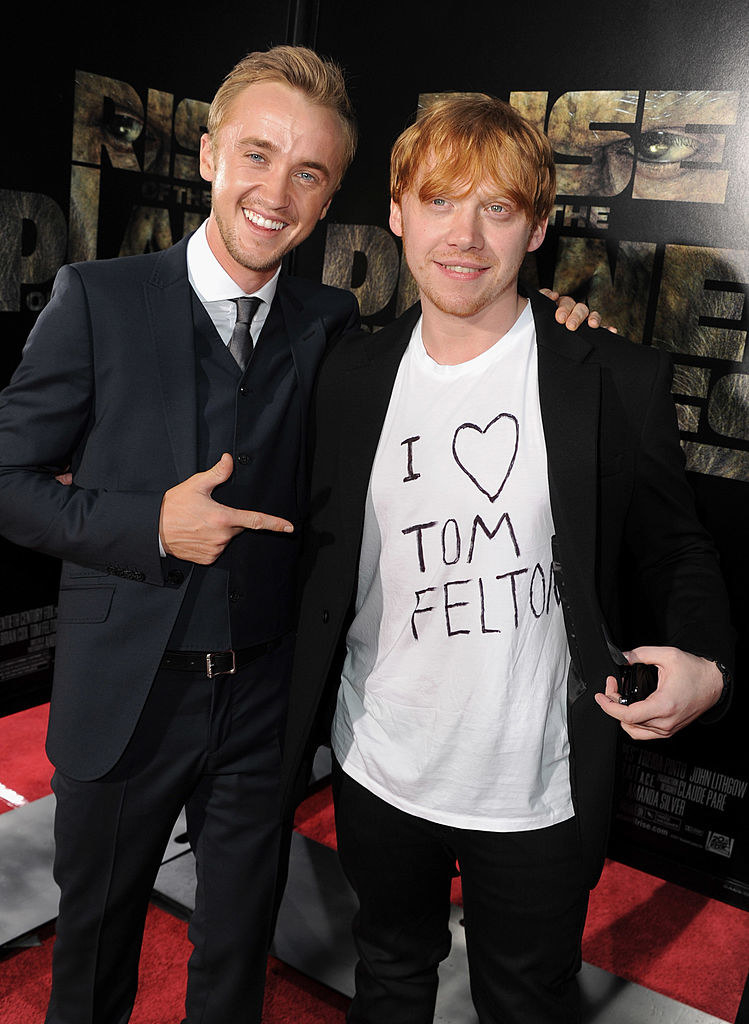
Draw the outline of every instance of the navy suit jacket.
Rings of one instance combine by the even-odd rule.
[[[604,330],[581,328],[573,334],[555,322],[553,304],[536,292],[530,297],[536,326],[540,401],[546,442],[553,521],[556,583],[562,595],[571,658],[568,710],[572,790],[591,886],[602,866],[610,807],[618,723],[604,714],[592,698],[605,688],[606,675],[616,674],[605,633],[624,647],[660,643],[729,662],[734,648],[726,594],[712,543],[696,518],[691,490],[685,479],[670,387],[671,363],[664,351],[635,345]],[[307,582],[303,593],[284,753],[283,792],[288,811],[301,794],[313,749],[327,734],[339,682],[345,632],[351,619],[370,471],[398,367],[420,311],[418,304],[387,328],[373,335],[360,334],[333,350],[320,372],[313,409],[316,450],[312,467],[311,512],[302,565]],[[646,625],[633,626],[627,584],[636,586],[639,604],[647,605]]]
[[[63,559],[59,600],[55,668],[47,749],[51,761],[72,777],[84,780],[100,777],[115,764],[132,734],[176,619],[191,565],[158,556],[159,512],[164,491],[206,467],[197,465],[196,367],[185,239],[164,252],[64,266],[59,272],[50,301],[29,336],[19,368],[0,397],[0,532],[14,542]],[[290,341],[303,407],[307,408],[319,362],[327,347],[358,324],[358,309],[352,294],[296,278],[281,276],[276,296]],[[74,484],[62,487],[53,476],[70,465]]]

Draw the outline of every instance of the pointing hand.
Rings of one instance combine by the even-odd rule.
[[[205,565],[213,563],[233,538],[245,529],[292,533],[294,527],[287,520],[261,512],[232,508],[216,502],[212,497],[213,489],[228,480],[233,471],[233,458],[225,452],[217,464],[205,471],[197,473],[164,493],[159,523],[159,534],[165,552],[179,559]]]

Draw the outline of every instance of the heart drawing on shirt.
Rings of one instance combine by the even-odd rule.
[[[452,450],[456,462],[461,469],[490,501],[494,502],[502,491],[511,473],[518,450],[519,436],[519,421],[510,413],[501,413],[491,421],[483,429],[472,423],[464,423],[456,429],[453,439]]]

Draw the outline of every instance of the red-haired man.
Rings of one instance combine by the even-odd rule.
[[[439,101],[397,139],[391,159],[391,222],[419,288],[420,302],[389,328],[337,347],[323,367],[317,388],[311,524],[287,738],[287,793],[296,787],[317,707],[332,708],[333,783],[340,857],[361,905],[353,927],[359,956],[350,1024],[427,1024],[433,1020],[439,962],[449,953],[449,885],[459,863],[473,1001],[482,1024],[571,1024],[579,1019],[576,979],[588,894],[603,864],[619,724],[638,740],[670,735],[722,700],[732,644],[725,593],[712,545],[697,521],[678,443],[667,355],[602,332],[560,330],[548,299],[520,294],[516,278],[524,256],[542,243],[555,190],[554,160],[547,139],[505,103],[482,96]],[[631,649],[627,661],[658,665],[658,689],[640,704],[624,705],[619,688],[625,659],[613,641]],[[639,585],[648,625],[621,600],[626,579]]]

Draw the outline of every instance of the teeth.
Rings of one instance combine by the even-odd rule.
[[[447,269],[454,272],[469,274],[470,273],[474,273],[484,268],[477,267],[468,267],[460,265],[450,265],[442,264]]]
[[[285,222],[271,220],[263,217],[254,211],[243,209],[243,212],[246,218],[253,223],[264,228],[276,231],[283,229],[286,225]]]

